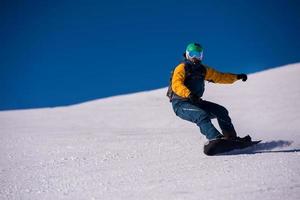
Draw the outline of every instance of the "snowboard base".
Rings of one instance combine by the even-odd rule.
[[[215,140],[210,140],[208,144],[204,145],[204,153],[209,156],[215,155],[228,152],[234,150],[239,149],[243,149],[252,146],[261,142],[261,140],[255,141],[250,141],[244,142],[231,140],[223,139],[217,139]]]

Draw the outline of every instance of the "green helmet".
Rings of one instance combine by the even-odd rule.
[[[191,60],[192,59],[196,59],[200,61],[202,60],[203,56],[203,48],[200,44],[196,43],[191,43],[187,46],[186,51],[186,55],[187,59]]]

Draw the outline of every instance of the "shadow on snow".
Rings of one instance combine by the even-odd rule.
[[[238,150],[235,150],[225,153],[219,155],[230,155],[249,154],[270,153],[285,153],[296,152],[300,152],[300,148],[292,149],[278,150],[274,150],[272,149],[279,148],[284,148],[289,146],[293,143],[292,141],[279,140],[275,141],[271,141],[263,142],[247,148]]]

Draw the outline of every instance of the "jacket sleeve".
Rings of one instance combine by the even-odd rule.
[[[175,69],[173,73],[172,82],[172,89],[175,94],[181,97],[186,98],[190,95],[191,92],[190,91],[184,84],[185,76],[185,65],[182,63],[175,68]]]
[[[205,80],[216,83],[225,84],[230,84],[235,82],[236,80],[237,82],[237,75],[229,73],[223,73],[219,72],[212,68],[207,66],[206,69],[207,69],[206,71]]]

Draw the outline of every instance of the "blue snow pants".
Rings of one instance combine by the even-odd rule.
[[[229,116],[227,109],[220,105],[207,101],[203,100],[196,104],[193,104],[188,101],[178,100],[173,99],[172,103],[173,109],[177,116],[183,119],[198,124],[196,125],[200,128],[200,132],[209,140],[222,136],[222,135],[214,126],[210,120],[216,118],[220,127],[222,131],[226,131],[230,132],[234,130],[234,127]]]

